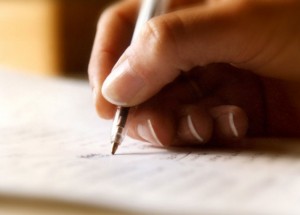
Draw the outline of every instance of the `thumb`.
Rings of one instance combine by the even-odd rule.
[[[263,58],[259,56],[262,50],[269,41],[268,33],[278,26],[270,24],[266,25],[261,19],[266,21],[271,18],[262,19],[253,6],[249,7],[249,1],[212,1],[218,3],[214,3],[209,4],[177,11],[157,17],[149,21],[144,27],[139,37],[124,53],[117,63],[112,71],[103,84],[102,92],[105,98],[110,102],[118,105],[127,106],[132,106],[143,102],[151,97],[161,90],[164,86],[171,82],[179,75],[181,71],[187,71],[196,66],[203,66],[215,62],[224,62],[234,64],[244,68],[247,67],[255,67]],[[263,11],[259,10],[260,16],[265,16]]]

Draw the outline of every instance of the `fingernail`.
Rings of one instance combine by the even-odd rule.
[[[229,118],[229,124],[230,128],[233,133],[235,137],[238,137],[239,136],[238,131],[235,124],[234,119],[234,115],[231,111],[228,116]]]
[[[146,123],[147,124],[139,124],[137,128],[137,131],[140,137],[144,139],[146,141],[152,143],[157,146],[161,147],[163,146],[159,139],[158,138],[156,134],[150,119],[148,119]]]
[[[217,116],[217,118],[221,125],[222,125],[223,129],[226,129],[227,127],[227,131],[231,132],[234,137],[238,137],[239,136],[237,128],[234,121],[234,115],[231,111],[230,113],[228,113]]]
[[[204,141],[204,139],[200,136],[195,127],[191,117],[189,114],[187,117],[187,121],[188,127],[190,131],[194,138],[200,142],[201,143],[205,142]]]
[[[133,71],[130,66],[128,60],[124,60],[118,64],[112,71],[103,84],[102,91],[103,96],[110,102],[114,104],[119,105],[126,106],[131,105],[131,103],[143,87],[144,85],[144,80]]]

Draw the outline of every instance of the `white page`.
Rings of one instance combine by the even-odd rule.
[[[90,89],[87,82],[32,77],[1,71],[0,76],[0,195],[5,194],[35,197],[53,198],[62,200],[116,208],[146,214],[300,214],[300,149],[295,141],[285,141],[285,144],[279,144],[283,141],[269,140],[274,146],[271,151],[261,147],[255,147],[251,150],[216,150],[211,149],[168,151],[164,149],[152,147],[144,143],[129,139],[118,149],[118,155],[110,156],[111,146],[109,142],[110,122],[100,120],[96,115],[93,107]],[[256,140],[253,144],[260,145],[265,141]]]

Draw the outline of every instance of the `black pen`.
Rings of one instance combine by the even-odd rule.
[[[169,4],[169,0],[143,0],[135,27],[134,33],[131,42],[134,41],[145,23],[153,17],[161,14],[165,12]],[[113,123],[112,127],[111,136],[111,142],[113,145],[112,150],[112,154],[115,154],[119,146],[122,142],[126,134],[126,124],[128,116],[130,109],[131,108],[127,107],[118,106],[117,109]]]

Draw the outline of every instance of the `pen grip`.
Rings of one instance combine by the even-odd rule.
[[[118,107],[116,112],[116,116],[118,116],[115,120],[114,124],[117,126],[124,128],[127,120],[130,108],[128,107]]]

